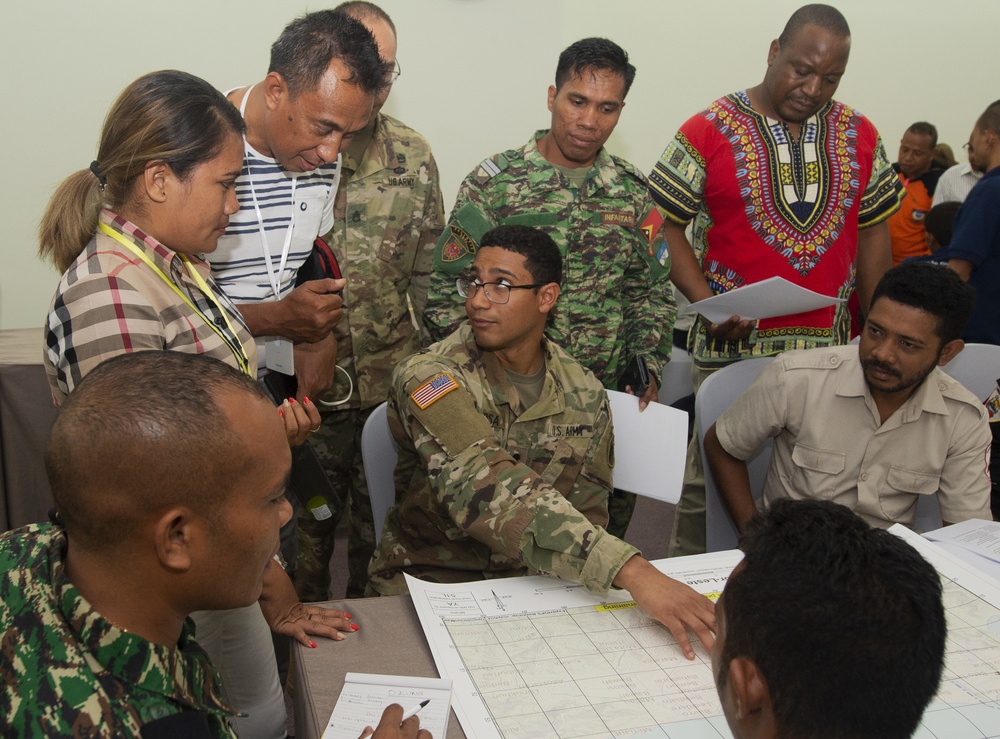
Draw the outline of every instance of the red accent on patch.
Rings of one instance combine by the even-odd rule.
[[[411,394],[411,398],[422,411],[445,395],[459,387],[451,375],[445,373],[441,373],[426,382],[420,386]]]
[[[647,242],[651,244],[654,238],[659,231],[663,224],[665,219],[658,208],[654,207],[646,219],[640,227],[640,230],[646,238]]]

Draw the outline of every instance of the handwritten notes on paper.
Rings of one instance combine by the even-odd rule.
[[[449,679],[358,673],[348,672],[345,678],[345,683],[322,739],[358,739],[367,726],[376,727],[386,707],[394,703],[401,705],[406,711],[429,699],[429,703],[418,713],[421,727],[430,731],[433,737],[444,739],[447,728],[453,682]]]

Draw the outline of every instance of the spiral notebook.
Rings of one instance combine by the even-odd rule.
[[[349,672],[322,739],[358,739],[366,726],[377,727],[384,709],[394,703],[401,705],[405,711],[428,699],[428,704],[419,711],[420,726],[428,730],[435,739],[445,739],[450,709],[452,683],[450,679],[360,673]]]

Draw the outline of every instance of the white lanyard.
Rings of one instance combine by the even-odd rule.
[[[260,209],[249,164],[250,148],[244,132],[243,138],[244,146],[244,156],[247,166],[247,178],[258,223],[258,229],[264,259],[267,267],[268,277],[275,299],[280,300],[281,278],[285,271],[294,229],[295,199],[295,193],[298,173],[292,175],[291,196],[291,214],[285,236],[278,271],[274,270],[269,244],[265,230],[264,219]],[[243,116],[248,97],[254,86],[250,85],[243,97],[240,107],[241,116]]]

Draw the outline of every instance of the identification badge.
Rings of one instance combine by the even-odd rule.
[[[288,375],[294,375],[293,343],[287,339],[282,337],[276,337],[266,342],[265,347],[265,364],[268,369]]]

